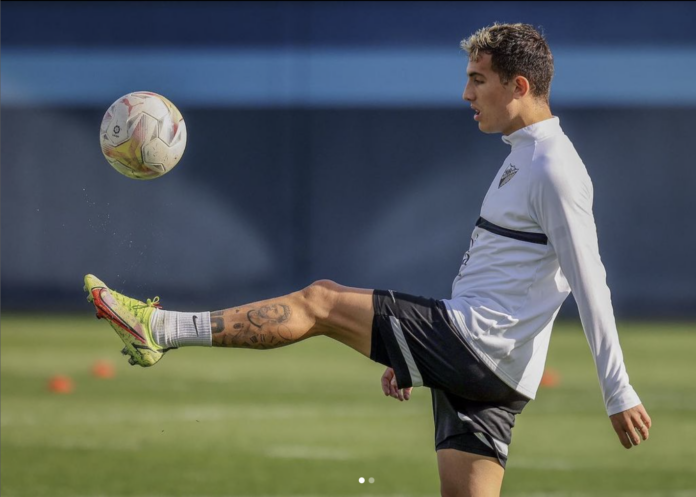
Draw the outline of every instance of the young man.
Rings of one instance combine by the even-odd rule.
[[[572,289],[598,373],[607,412],[622,444],[627,448],[647,439],[651,421],[629,382],[623,362],[604,268],[600,259],[592,208],[593,188],[586,169],[549,107],[550,84],[553,74],[553,57],[544,39],[531,25],[495,25],[480,30],[461,44],[469,54],[468,81],[462,98],[473,108],[481,132],[500,133],[511,151],[496,175],[488,191],[449,300],[438,301],[387,291],[350,288],[322,280],[287,296],[215,312],[181,313],[160,310],[156,300],[143,303],[114,292],[92,275],[85,276],[86,288],[99,316],[108,319],[125,344],[132,365],[153,366],[167,350],[191,345],[257,348],[281,347],[318,335],[330,336],[387,367],[381,382],[385,394],[406,401],[414,385],[432,388],[437,453],[442,495],[496,496],[500,491],[515,417],[535,395],[542,375],[553,322],[562,303]]]

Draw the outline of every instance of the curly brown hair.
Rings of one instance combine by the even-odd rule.
[[[504,84],[510,81],[516,76],[521,75],[529,80],[531,95],[549,101],[551,81],[554,73],[553,57],[544,36],[529,24],[496,24],[480,29],[472,35],[460,43],[460,47],[469,54],[469,60],[477,61],[483,52],[491,55],[491,67],[500,77]]]

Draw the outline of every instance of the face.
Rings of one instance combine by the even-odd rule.
[[[515,112],[514,83],[510,82],[504,85],[501,81],[499,75],[491,69],[491,54],[482,54],[477,61],[469,61],[467,68],[468,80],[462,98],[467,101],[475,112],[474,118],[479,124],[479,129],[485,133],[498,133],[509,134],[515,130],[514,117]]]

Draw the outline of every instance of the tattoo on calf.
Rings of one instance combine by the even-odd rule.
[[[224,322],[223,311],[218,311],[210,313],[211,325],[211,330],[213,334],[222,333],[225,329]]]
[[[279,347],[291,343],[294,337],[290,327],[286,324],[290,318],[292,313],[290,306],[283,304],[270,304],[257,308],[252,308],[246,314],[246,321],[236,322],[231,327],[225,328],[223,311],[211,313],[211,323],[213,334],[213,346],[265,349]],[[236,308],[234,315],[229,315],[230,319],[235,320],[242,318],[236,316],[240,311]]]
[[[271,305],[266,305],[257,310],[255,309],[250,310],[247,314],[249,321],[254,325],[260,328],[266,324],[279,324],[288,320],[291,313],[289,306],[282,304],[273,304]]]

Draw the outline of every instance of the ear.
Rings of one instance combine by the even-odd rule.
[[[529,94],[530,90],[530,84],[527,78],[523,76],[519,75],[513,79],[514,87],[514,92],[513,94],[514,98],[522,98]]]

